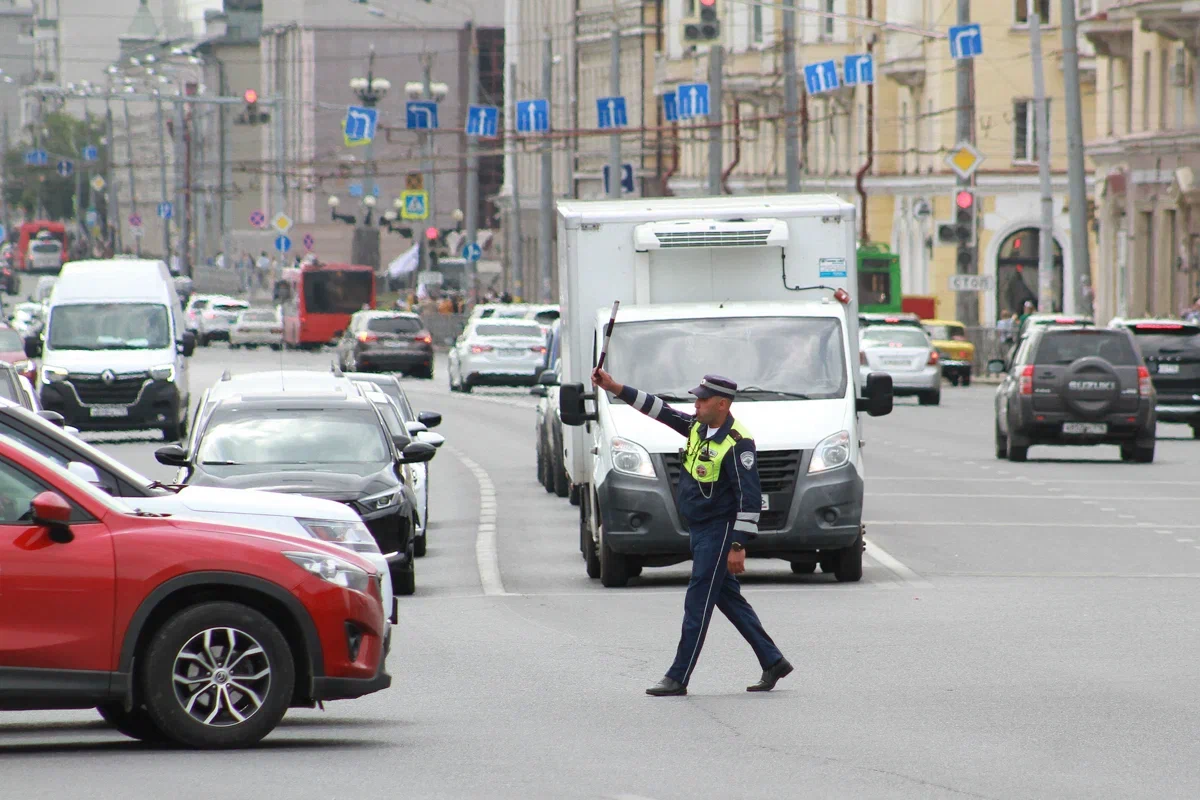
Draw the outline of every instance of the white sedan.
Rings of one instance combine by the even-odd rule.
[[[863,328],[860,334],[860,371],[864,384],[870,372],[884,372],[892,376],[894,396],[916,395],[921,405],[939,405],[942,379],[938,352],[924,329],[914,326],[886,325]]]
[[[538,322],[527,320],[485,318],[470,323],[449,353],[448,360],[449,383],[452,391],[470,392],[474,386],[532,386],[544,365],[547,341]]]
[[[273,350],[279,350],[282,346],[283,323],[279,309],[259,309],[251,308],[240,312],[229,332],[229,343],[231,348],[246,346],[253,349],[260,345],[270,346]]]

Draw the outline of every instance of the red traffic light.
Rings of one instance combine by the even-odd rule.
[[[244,91],[243,97],[244,101],[248,104],[253,104],[257,102],[258,98],[257,92],[253,89],[248,89]]]
[[[436,227],[430,226],[425,231],[425,235],[428,240],[432,241],[438,239],[439,232]]]
[[[957,207],[961,209],[970,209],[974,203],[974,196],[972,192],[965,190],[957,192],[955,200]]]

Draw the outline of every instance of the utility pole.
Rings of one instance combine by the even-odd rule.
[[[516,285],[511,288],[506,280],[505,291],[516,288],[520,294],[521,288],[520,281],[523,274],[523,257],[521,237],[521,215],[518,149],[516,143],[515,95],[517,83],[517,64],[509,64],[509,91],[506,98],[512,111],[509,115],[509,128],[506,132],[506,148],[511,148],[511,156],[512,173],[510,183],[512,194],[512,218],[510,228],[511,239],[510,246],[511,257],[510,272],[515,278]]]
[[[166,131],[162,98],[160,92],[155,92],[156,113],[159,137],[160,190],[161,203],[166,203],[170,201],[167,182]],[[163,259],[170,265],[171,249],[171,218],[163,218]],[[132,170],[132,157],[130,162]]]
[[[351,246],[351,261],[356,264],[369,265],[378,270],[380,263],[380,227],[370,225],[371,208],[367,213],[361,224],[355,224]],[[374,75],[375,50],[373,44],[369,51],[367,77],[352,79],[350,85],[363,106],[373,109],[388,90],[389,84],[381,79],[376,79]],[[365,149],[366,175],[364,197],[374,197],[377,169],[375,158],[374,137],[367,142]],[[278,136],[279,157],[277,166],[281,175],[280,193],[287,191],[283,179],[286,164],[283,153],[282,99],[282,95],[276,100],[279,104],[275,110],[281,117]]]
[[[793,194],[800,191],[799,138],[798,121],[799,100],[795,46],[795,17],[794,8],[795,0],[784,0],[782,32],[784,84],[785,94],[785,155],[787,163],[787,191]]]
[[[621,135],[615,124],[616,120],[612,119],[614,131],[610,138],[609,178],[608,195],[610,199],[621,199],[623,174],[621,156]],[[620,29],[619,21],[614,2],[614,13],[612,22],[611,41],[610,84],[610,97],[620,97],[620,56],[621,52]]]
[[[123,105],[126,141],[126,154],[130,187],[131,214],[138,213],[137,186],[135,178],[132,136],[128,101],[124,100]],[[135,253],[139,258],[142,254],[141,248],[142,244],[141,236],[134,235]],[[115,224],[119,227],[121,222],[118,218]],[[161,106],[159,111],[161,127]]]
[[[433,169],[433,135],[424,129],[420,135],[422,151],[422,175],[427,197],[426,204],[429,223],[436,225],[433,203],[435,192]],[[431,73],[433,57],[430,52],[423,52],[420,57],[422,72],[422,99],[429,100],[433,98]],[[428,272],[432,267],[432,244],[422,229],[419,235],[420,251],[420,265],[422,270]]]
[[[1053,312],[1053,272],[1054,268],[1053,245],[1053,199],[1051,175],[1049,121],[1045,91],[1042,58],[1041,22],[1036,0],[1026,0],[1033,76],[1035,115],[1034,131],[1039,173],[1041,215],[1039,237],[1038,310],[1044,313]]]
[[[277,140],[276,145],[276,165],[278,193],[278,212],[286,213],[288,201],[287,188],[287,159],[286,146],[287,138],[285,105],[282,93],[274,97],[273,112],[276,122],[275,131]]]
[[[1077,30],[1074,0],[1062,0],[1063,75],[1065,87],[1069,196],[1072,267],[1071,286],[1067,287],[1064,279],[1064,312],[1092,314],[1092,304],[1084,279],[1090,280],[1090,260],[1088,234],[1087,202],[1082,113],[1079,80]],[[1066,304],[1072,299],[1074,308]]]
[[[466,140],[467,166],[465,223],[466,227],[466,242],[471,245],[476,244],[478,231],[479,215],[479,166],[477,152],[477,137],[467,135]],[[468,106],[478,105],[479,85],[479,55],[477,29],[473,21],[469,23],[470,31],[470,43],[468,60],[467,97]],[[472,262],[470,266],[472,277],[471,284],[472,300],[478,302],[477,262]]]
[[[963,58],[957,60],[956,69],[956,141],[974,142],[974,107],[972,94],[973,59]],[[956,309],[957,319],[970,326],[979,324],[978,292],[956,292]],[[962,274],[977,274],[977,255],[974,246],[968,241],[957,246],[957,273]],[[957,0],[957,25],[970,23],[970,0]],[[977,237],[979,201],[977,197],[974,202],[973,224],[975,228],[970,237],[973,241]],[[960,189],[971,190],[972,180],[959,177],[957,183]]]
[[[180,232],[177,250],[181,274],[188,276],[192,275],[190,254],[191,224],[191,191],[190,136],[188,129],[190,119],[184,103],[177,100],[175,104],[175,133],[176,175],[177,179],[176,194],[177,200],[173,212],[181,215]]]
[[[541,208],[539,247],[541,301],[551,302],[552,259],[554,228],[553,175],[553,160],[551,142],[549,110],[554,107],[552,100],[553,66],[553,44],[550,32],[547,28],[543,36],[542,95],[546,99],[548,110],[547,129],[541,144]]]
[[[2,125],[0,129],[0,141],[2,145],[4,157],[0,157],[0,196],[0,221],[4,226],[6,239],[11,229],[11,224],[9,207],[7,201],[8,182],[9,176],[7,168],[7,155],[10,150],[9,117],[6,111],[3,116]]]
[[[723,46],[719,44],[712,44],[709,53],[709,136],[708,193],[713,196],[722,194],[721,181],[724,155],[723,148],[722,110],[723,98]]]
[[[119,204],[117,201],[119,196],[114,181],[113,153],[114,145],[114,124],[110,97],[105,97],[105,133],[106,141],[104,170],[105,186],[102,195],[105,201],[105,213],[102,217],[104,236],[110,246],[108,252],[116,253],[119,242],[118,232],[120,228]]]

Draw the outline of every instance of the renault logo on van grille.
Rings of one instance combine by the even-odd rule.
[[[106,369],[99,375],[105,385],[112,385],[116,379],[115,373],[110,369]]]

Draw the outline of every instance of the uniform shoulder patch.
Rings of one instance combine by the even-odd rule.
[[[744,468],[748,470],[754,468],[755,458],[755,454],[749,450],[741,454],[739,458]]]
[[[729,432],[730,437],[736,442],[742,441],[744,437],[736,430],[731,428]]]

